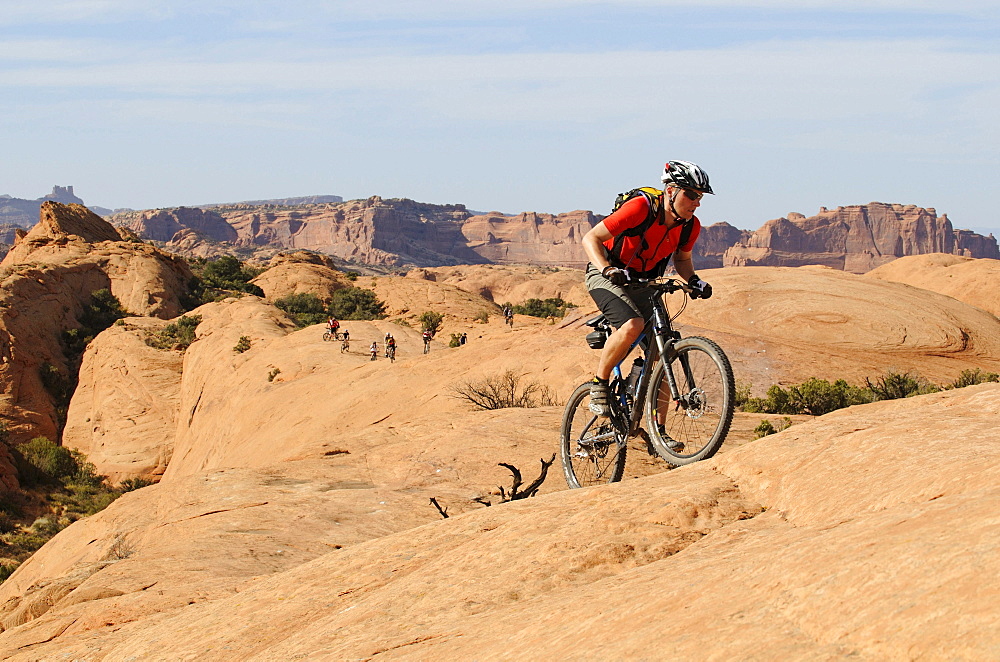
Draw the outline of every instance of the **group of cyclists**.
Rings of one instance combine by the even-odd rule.
[[[327,323],[327,333],[332,337],[341,341],[341,352],[349,352],[349,331],[346,329],[341,330],[340,322],[336,318],[330,317]],[[386,333],[383,340],[383,345],[386,359],[387,358],[394,362],[396,350],[396,342],[390,331]],[[369,348],[370,360],[377,360],[379,351],[378,340],[373,340]],[[427,354],[430,339],[425,332],[424,346]]]

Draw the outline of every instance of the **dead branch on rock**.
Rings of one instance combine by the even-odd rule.
[[[430,503],[434,506],[444,519],[450,517],[447,513],[447,507],[442,508],[442,507],[437,501],[435,497],[430,497]]]
[[[529,408],[558,404],[554,395],[548,387],[533,381],[521,382],[524,376],[512,370],[508,370],[503,373],[484,377],[481,381],[469,381],[451,386],[452,396],[465,400],[479,409],[492,410],[507,408]]]
[[[524,489],[520,489],[523,482],[521,471],[515,466],[507,463],[498,463],[498,465],[507,468],[512,474],[512,484],[508,492],[503,486],[498,486],[500,498],[500,503],[523,499],[535,496],[546,478],[548,469],[554,463],[555,454],[548,460],[540,459],[541,466],[540,475]],[[486,497],[477,497],[472,500],[488,506],[493,505]]]

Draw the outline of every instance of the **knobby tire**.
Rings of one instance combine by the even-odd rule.
[[[727,435],[732,421],[735,404],[735,382],[730,362],[721,348],[714,342],[706,338],[694,336],[683,339],[674,344],[675,356],[669,363],[658,361],[650,380],[646,409],[646,422],[651,444],[659,456],[672,466],[682,466],[711,457],[719,450]],[[675,402],[671,396],[666,374],[667,368],[673,371],[682,402]],[[660,418],[664,419],[665,436],[660,434],[657,424]],[[681,448],[670,448],[671,441],[683,444]]]
[[[565,408],[561,426],[560,442],[563,471],[569,488],[578,488],[620,481],[623,475],[626,459],[626,445],[619,446],[615,430],[609,418],[595,416],[589,409],[590,383],[584,383],[577,388],[569,399]]]

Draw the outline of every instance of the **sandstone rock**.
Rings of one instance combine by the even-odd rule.
[[[89,305],[93,291],[108,288],[132,313],[170,318],[180,313],[191,273],[184,261],[146,244],[124,241],[114,227],[81,206],[44,202],[40,221],[0,263],[0,416],[9,423],[15,443],[41,435],[57,440],[62,415],[53,392],[72,384],[74,378],[60,342],[63,331],[80,327],[78,320],[84,305]]]
[[[583,268],[588,261],[579,241],[600,219],[588,211],[574,211],[558,215],[524,212],[515,216],[507,216],[497,213],[469,217],[462,226],[462,233],[468,243],[469,247],[488,262],[498,264],[529,264],[549,266],[564,266]]]
[[[949,296],[982,309],[1000,318],[1000,289],[994,285],[1000,282],[1000,261],[992,259],[979,259],[947,254],[929,254],[901,258],[868,272],[865,276],[881,280],[903,283]]]
[[[183,355],[176,351],[154,349],[145,343],[144,338],[161,330],[167,322],[146,318],[128,318],[124,326],[114,326],[98,335],[85,352],[79,374],[79,382],[69,407],[62,445],[82,451],[101,475],[106,475],[113,484],[132,477],[157,478],[164,473],[172,451],[178,413]]]
[[[195,208],[180,207],[175,209],[155,210],[136,212],[124,212],[114,217],[117,224],[130,230],[143,238],[163,242],[171,242],[179,232],[186,229],[217,242],[234,242],[237,238],[237,232],[224,218],[214,211]]]
[[[866,205],[840,207],[831,211],[822,207],[819,214],[809,218],[793,213],[784,218],[768,221],[745,242],[734,245],[723,256],[724,266],[797,266],[817,264],[858,273],[863,273],[902,256],[930,253],[968,253],[970,257],[1000,258],[996,241],[981,237],[975,241],[965,230],[959,246],[956,242],[956,234],[946,215],[937,216],[936,211],[914,206],[873,202]]]
[[[337,270],[329,257],[319,254],[300,251],[291,253],[283,253],[276,256],[271,261],[268,269],[255,278],[252,282],[263,290],[267,299],[273,301],[294,294],[313,294],[328,303],[334,292],[352,285],[343,274]]]

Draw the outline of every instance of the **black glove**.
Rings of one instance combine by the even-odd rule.
[[[617,267],[609,266],[602,271],[602,275],[615,285],[620,287],[624,285],[628,282],[628,277],[625,271]]]
[[[700,278],[697,274],[693,274],[691,278],[689,279],[688,284],[692,289],[689,293],[690,299],[695,299],[699,298],[706,299],[711,298],[712,294],[712,286],[708,283],[700,279]]]

